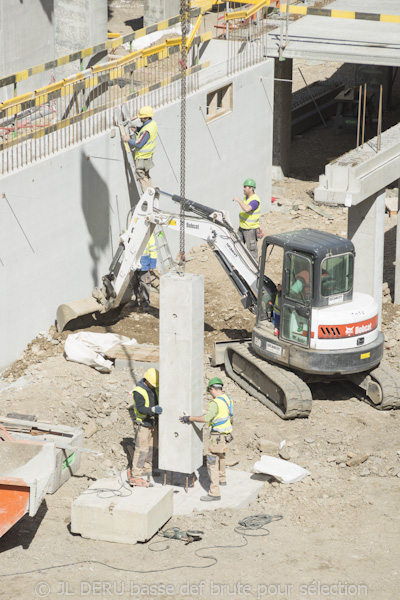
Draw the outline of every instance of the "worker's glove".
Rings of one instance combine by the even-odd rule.
[[[190,416],[186,415],[182,416],[179,419],[181,423],[188,424],[190,423]]]
[[[162,414],[163,411],[162,407],[158,406],[154,406],[152,409],[152,412],[159,415]]]

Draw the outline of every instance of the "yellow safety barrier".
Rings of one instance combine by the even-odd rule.
[[[329,9],[293,5],[289,5],[289,14],[294,14],[326,17],[348,19],[387,22],[400,24],[400,15],[390,15],[374,13],[360,12],[349,11]],[[281,12],[288,12],[288,4],[281,4],[280,6]]]

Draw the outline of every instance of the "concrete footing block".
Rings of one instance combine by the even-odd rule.
[[[71,509],[71,532],[77,533],[86,538],[128,544],[134,544],[147,541],[170,519],[173,513],[173,489],[169,487],[131,488],[126,484],[125,488],[121,490],[121,481],[113,479],[101,479],[92,484],[85,493],[81,494],[73,503]],[[122,491],[122,496],[112,494],[113,489]]]

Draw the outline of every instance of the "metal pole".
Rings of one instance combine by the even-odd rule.
[[[380,151],[381,147],[381,139],[382,119],[382,99],[383,87],[384,86],[380,85],[380,93],[379,102],[378,117],[377,138],[377,151]]]
[[[366,93],[367,85],[368,84],[364,83],[364,89],[363,108],[363,115],[362,134],[362,149],[364,145],[365,132],[365,128],[366,110]]]
[[[357,150],[359,146],[360,131],[361,113],[361,105],[362,89],[362,85],[360,85],[359,88],[359,94],[358,113],[357,133]]]

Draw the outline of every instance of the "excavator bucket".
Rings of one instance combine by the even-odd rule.
[[[56,318],[57,322],[57,328],[58,332],[62,332],[68,323],[78,318],[79,317],[89,315],[100,311],[102,305],[93,297],[89,297],[83,299],[60,305],[57,310]]]

